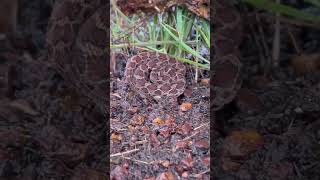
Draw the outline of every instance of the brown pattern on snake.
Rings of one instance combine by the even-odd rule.
[[[47,36],[48,57],[56,66],[59,72],[67,82],[76,87],[77,90],[88,96],[100,105],[106,106],[107,101],[107,69],[109,56],[107,52],[106,46],[109,40],[109,26],[107,25],[109,8],[106,0],[92,0],[88,1],[82,0],[66,0],[62,1],[56,1],[49,22]]]
[[[212,107],[215,111],[220,109],[226,104],[232,101],[236,95],[237,91],[240,89],[242,82],[240,75],[241,65],[239,58],[240,54],[238,48],[241,40],[241,36],[242,32],[240,15],[236,12],[232,6],[223,0],[214,1],[214,6],[216,11],[213,22],[215,26],[212,36],[215,54],[214,55],[213,72],[213,76],[211,80],[211,91],[212,91],[211,95],[213,95]]]
[[[128,61],[126,66],[125,77],[126,82],[137,92],[143,97],[151,97],[158,100],[164,97],[176,98],[184,92],[186,86],[186,82],[185,77],[186,69],[183,63],[165,54],[154,52],[144,52],[130,58]]]

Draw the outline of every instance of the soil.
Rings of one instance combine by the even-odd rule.
[[[31,1],[21,0],[19,4],[19,8],[17,34],[10,35],[5,38],[1,39],[0,62],[1,75],[0,98],[0,160],[0,179],[23,179],[27,180],[44,179],[107,179],[106,172],[108,159],[108,151],[106,135],[106,118],[93,103],[89,101],[66,83],[53,67],[46,57],[45,40],[46,27],[52,7],[51,0],[44,1],[40,0]]]
[[[209,138],[209,133],[210,113],[209,109],[210,101],[210,89],[208,85],[197,84],[191,85],[191,78],[189,78],[189,86],[193,87],[191,92],[178,98],[179,105],[171,105],[155,102],[151,104],[146,104],[140,96],[131,90],[124,82],[122,77],[112,77],[110,102],[111,121],[111,169],[113,169],[111,174],[114,179],[130,175],[130,179],[139,179],[157,177],[159,173],[175,173],[188,175],[187,177],[199,176],[203,174],[209,179]],[[118,169],[123,169],[120,173]],[[191,69],[188,73],[192,74]],[[188,108],[191,104],[192,108]]]

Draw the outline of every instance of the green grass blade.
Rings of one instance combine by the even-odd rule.
[[[316,23],[320,23],[320,17],[313,15],[289,6],[281,4],[274,3],[269,0],[241,0],[262,9],[269,10],[273,12],[278,13],[285,15],[290,16],[307,21],[315,22]]]
[[[314,6],[318,6],[316,7],[320,8],[320,1],[318,0],[304,0],[304,2],[307,2],[314,5]]]
[[[202,57],[199,53],[194,50],[182,41],[173,33],[171,31],[172,29],[173,28],[168,25],[163,23],[161,23],[162,26],[171,36],[172,37],[180,44],[183,49],[197,57],[202,60],[208,63],[209,64],[210,62],[206,59]]]

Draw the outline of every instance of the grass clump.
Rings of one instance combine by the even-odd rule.
[[[171,9],[170,11],[142,18],[136,14],[131,17],[125,16],[117,7],[114,2],[112,4],[112,12],[114,16],[111,20],[111,49],[114,50],[120,49],[126,51],[131,47],[147,50],[155,51],[171,55],[172,56],[181,61],[195,66],[195,67],[209,70],[210,66],[209,56],[210,48],[210,23],[203,19],[188,11],[186,8],[177,6]]]

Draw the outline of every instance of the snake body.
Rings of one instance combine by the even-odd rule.
[[[179,61],[167,55],[155,52],[144,52],[130,58],[127,63],[126,68],[125,75],[127,83],[131,85],[142,97],[151,97],[155,99],[160,99],[164,97],[177,97],[184,92],[186,86],[186,82],[185,77],[186,69],[184,65]]]

